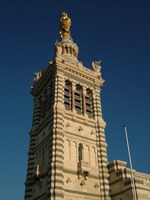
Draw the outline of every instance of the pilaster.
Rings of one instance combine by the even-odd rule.
[[[57,73],[56,75],[55,82],[55,94],[54,119],[53,130],[52,153],[51,172],[51,182],[50,191],[51,199],[59,200],[63,198],[63,164],[64,144],[64,136],[63,131],[64,123],[64,119],[63,115],[64,111],[64,79],[62,74],[61,73]]]

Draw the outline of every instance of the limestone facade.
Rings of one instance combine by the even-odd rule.
[[[126,166],[126,163],[122,161],[113,161],[108,164],[107,155],[107,144],[105,140],[105,128],[106,124],[102,117],[100,94],[104,81],[101,77],[100,67],[100,62],[92,62],[93,71],[83,66],[82,62],[78,61],[78,55],[79,51],[78,47],[70,36],[64,35],[59,42],[55,42],[55,53],[53,61],[49,63],[48,67],[43,69],[43,71],[35,73],[34,84],[30,93],[34,96],[34,104],[32,128],[29,133],[30,137],[30,143],[28,155],[28,159],[27,176],[25,184],[25,200],[89,200],[134,200],[130,171]],[[143,200],[150,199],[150,175],[145,174],[134,171],[134,176],[138,200]]]
[[[126,164],[128,163],[122,161],[116,160],[118,161],[113,161],[108,164],[108,168],[110,176],[109,178],[110,186],[110,195],[113,200],[134,200],[133,189],[131,178],[131,173],[130,169],[126,168]],[[150,199],[150,175],[138,172],[137,173],[134,169],[133,172],[137,198],[139,200],[146,200]]]
[[[78,54],[78,48],[70,36],[64,36],[61,41],[55,43],[55,55],[53,61],[44,69],[42,73],[39,72],[34,75],[38,76],[34,79],[35,81],[31,93],[34,97],[34,103],[33,122],[31,131],[29,132],[30,138],[30,143],[28,164],[25,195],[25,199],[67,199],[65,200],[72,199],[110,199],[109,194],[109,185],[107,163],[108,165],[107,157],[105,136],[104,129],[106,124],[102,118],[100,95],[100,87],[103,85],[104,81],[101,77],[100,71],[87,69],[83,65],[77,58]]]

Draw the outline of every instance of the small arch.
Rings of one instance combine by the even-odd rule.
[[[83,147],[82,143],[79,143],[78,150],[78,161],[81,161],[83,158]]]
[[[71,85],[71,81],[68,79],[65,80],[65,85],[70,86]]]

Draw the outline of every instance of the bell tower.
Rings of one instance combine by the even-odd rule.
[[[106,125],[102,117],[100,95],[101,87],[105,81],[101,77],[100,68],[101,70],[100,62],[92,62],[93,71],[83,66],[82,62],[78,61],[78,46],[74,43],[70,33],[71,20],[65,12],[62,12],[62,16],[60,20],[60,31],[61,37],[60,41],[55,43],[55,55],[53,61],[49,63],[48,67],[43,69],[42,72],[35,73],[36,77],[34,83],[31,93],[34,97],[34,106],[32,127],[29,133],[30,137],[30,143],[28,155],[28,159],[27,176],[25,184],[25,200],[49,200],[47,199],[63,200],[110,200],[109,191],[108,171],[107,166],[108,162],[107,157],[105,134],[104,130]]]

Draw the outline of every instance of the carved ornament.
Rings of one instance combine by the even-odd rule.
[[[42,73],[40,72],[35,73],[33,74],[37,77],[34,78],[34,81],[37,81],[42,75]]]
[[[59,24],[61,37],[66,36],[70,36],[70,32],[71,20],[68,16],[67,13],[63,12],[62,11],[62,16],[60,20],[60,26]]]
[[[100,61],[96,61],[94,62],[93,60],[92,64],[93,68],[94,71],[99,73],[101,68],[100,63],[101,63],[101,59]]]

